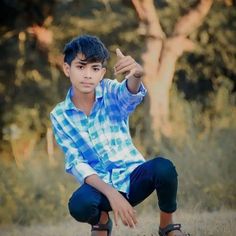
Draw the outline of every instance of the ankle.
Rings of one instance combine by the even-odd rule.
[[[173,220],[172,213],[166,213],[161,211],[160,216],[160,228],[164,228],[168,225],[173,223]]]
[[[99,221],[99,224],[106,224],[108,222],[109,216],[107,212],[102,211],[101,214]]]

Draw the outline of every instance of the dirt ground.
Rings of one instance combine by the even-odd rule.
[[[236,211],[220,211],[216,212],[206,212],[200,213],[178,212],[175,216],[175,223],[181,223],[184,231],[189,232],[193,236],[231,236],[235,235],[236,229]],[[79,223],[70,218],[55,225],[49,225],[45,224],[26,226],[20,226],[14,225],[2,227],[0,229],[0,235],[3,236],[85,236],[90,235],[90,226],[86,224]],[[148,213],[143,213],[138,216],[138,224],[136,229],[130,229],[124,226],[120,223],[118,227],[114,227],[112,236],[158,236],[158,223],[159,219],[156,213],[150,211],[148,216]]]

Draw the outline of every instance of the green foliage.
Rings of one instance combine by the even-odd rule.
[[[195,102],[187,103],[183,98],[176,94],[176,90],[173,89],[171,105],[175,108],[172,115],[172,119],[174,130],[174,135],[170,138],[163,138],[160,144],[161,153],[170,156],[176,164],[179,174],[180,183],[179,196],[180,206],[199,209],[218,210],[225,207],[230,208],[235,208],[236,200],[236,190],[235,186],[236,172],[234,171],[236,167],[235,158],[236,148],[235,144],[236,136],[236,122],[235,120],[236,110],[234,106],[228,107],[231,113],[227,112],[221,114],[220,116],[212,115],[213,112],[209,110],[202,112],[202,108]],[[214,110],[217,108],[211,108]]]
[[[158,142],[154,143],[152,133],[147,131],[148,129],[144,130],[141,124],[142,118],[138,116],[142,109],[138,108],[138,114],[132,117],[132,121],[136,128],[132,129],[135,143],[147,158],[152,158],[156,156],[163,156],[169,158],[175,163],[179,177],[179,187],[178,200],[180,209],[185,209],[206,210],[212,211],[226,208],[235,209],[236,205],[236,188],[235,184],[236,174],[235,170],[236,166],[235,159],[236,148],[235,144],[236,136],[236,110],[234,106],[228,105],[217,114],[218,104],[216,103],[209,109],[203,109],[203,105],[195,101],[189,102],[184,98],[184,94],[180,94],[174,85],[171,92],[171,123],[173,128],[171,137],[163,137]],[[146,202],[142,211],[149,205],[156,206],[157,203],[155,195]]]
[[[213,4],[212,9],[198,31],[193,33],[189,37],[196,42],[198,46],[195,52],[187,55],[186,57],[182,57],[180,61],[177,65],[176,78],[179,90],[183,91],[187,99],[193,100],[197,100],[204,105],[204,108],[208,108],[215,105],[219,92],[223,87],[233,99],[229,99],[224,106],[231,105],[235,105],[236,63],[236,54],[235,39],[236,33],[235,35],[236,23],[235,25],[236,14],[234,10],[223,6],[223,4]]]
[[[2,128],[0,134],[13,123],[17,116],[15,111],[19,112],[18,107],[37,110],[38,116],[33,118],[41,125],[34,131],[45,133],[46,128],[49,124],[48,113],[57,102],[63,99],[69,86],[69,82],[54,63],[49,62],[49,58],[55,58],[61,55],[65,43],[72,38],[83,33],[99,35],[111,51],[111,58],[108,64],[108,77],[113,77],[112,69],[115,61],[115,48],[119,46],[126,52],[132,54],[138,61],[146,43],[138,34],[138,21],[132,6],[124,1],[115,1],[87,1],[86,3],[77,1],[57,2],[51,1],[47,2],[34,1],[30,7],[42,12],[40,17],[33,11],[29,13],[27,25],[24,18],[19,22],[20,14],[15,19],[11,17],[11,24],[7,23],[0,28],[3,37],[0,41],[0,49],[4,58],[0,59],[0,99],[1,103],[0,110],[1,115],[0,124]],[[218,103],[217,114],[221,114],[221,108],[226,109],[228,104],[235,105],[235,85],[236,71],[235,67],[236,49],[234,42],[235,38],[235,21],[236,15],[233,7],[227,7],[220,2],[216,2],[209,14],[198,31],[194,32],[190,37],[199,47],[195,52],[182,57],[178,64],[175,78],[179,91],[184,93],[186,99],[198,101],[206,110]],[[187,5],[181,1],[156,1],[161,23],[169,36],[177,19],[188,10],[191,5],[196,4],[192,0]],[[25,27],[45,20],[49,13],[53,16],[53,22],[44,26],[53,32],[54,40],[48,52],[41,49],[35,39],[30,35]],[[12,9],[25,10],[27,3],[16,1],[8,6]],[[24,37],[20,37],[19,32],[23,32]],[[21,21],[22,27],[17,26]],[[32,121],[22,118],[26,122]]]
[[[54,222],[68,215],[67,206],[67,202],[71,194],[77,187],[77,185],[73,179],[65,174],[64,171],[62,156],[57,154],[59,159],[54,161],[54,166],[50,163],[44,152],[36,152],[35,158],[26,163],[23,169],[19,170],[14,163],[9,164],[1,161],[0,174],[1,179],[0,188],[1,195],[0,210],[0,224],[7,224],[11,223],[26,224],[45,221],[49,222],[50,221]]]

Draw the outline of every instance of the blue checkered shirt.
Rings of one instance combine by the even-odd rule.
[[[94,104],[89,117],[79,109],[75,107],[71,99],[73,95],[73,88],[69,90],[65,100],[57,105],[52,111],[50,115],[56,141],[62,149],[65,155],[65,171],[73,175],[82,185],[85,178],[93,174],[97,174],[103,181],[111,185],[119,191],[129,193],[129,177],[131,173],[138,165],[142,164],[145,160],[139,151],[135,147],[131,139],[128,122],[129,115],[134,111],[136,107],[142,100],[147,92],[142,83],[137,94],[131,94],[127,88],[126,80],[119,82],[117,80],[103,79],[96,88],[96,96]]]

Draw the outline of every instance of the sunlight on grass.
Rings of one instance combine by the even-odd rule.
[[[192,235],[197,236],[233,236],[236,229],[235,221],[236,223],[236,211],[225,211],[220,211],[211,213],[207,212],[200,213],[194,212],[180,212],[176,214],[175,221],[181,223],[184,231],[188,232]],[[66,236],[85,236],[90,235],[90,226],[86,224],[78,223],[71,218],[66,218],[64,222],[52,225],[44,224],[28,226],[11,226],[0,229],[1,236]],[[131,229],[127,228],[120,223],[118,227],[114,227],[113,236],[158,236],[157,230],[158,228],[158,220],[157,213],[150,210],[149,215],[147,213],[143,213],[138,216],[139,223],[136,229]]]

